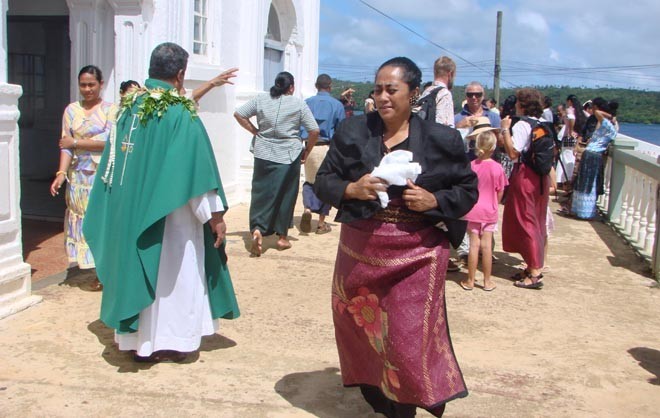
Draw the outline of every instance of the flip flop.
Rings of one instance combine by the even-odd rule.
[[[324,223],[323,226],[316,227],[318,228],[316,230],[316,234],[322,235],[320,234],[325,234],[331,231],[331,227],[326,223]]]
[[[489,292],[494,290],[498,287],[497,286],[487,287],[483,286],[482,289],[485,291]]]
[[[464,290],[468,291],[472,291],[473,289],[473,287],[468,286],[463,283],[464,282],[459,282],[459,284]]]

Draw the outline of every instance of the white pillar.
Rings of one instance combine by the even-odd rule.
[[[147,77],[147,67],[150,52],[148,30],[151,23],[147,20],[153,15],[151,0],[108,0],[114,11],[114,24],[113,28],[115,41],[114,59],[115,65],[114,78],[114,84],[117,90],[122,81],[132,79],[142,84]]]
[[[41,297],[31,295],[31,270],[30,265],[24,262],[22,254],[21,216],[20,209],[20,192],[18,143],[19,135],[17,121],[20,114],[18,110],[18,100],[22,93],[22,88],[17,85],[12,85],[1,82],[0,87],[0,318],[13,314],[41,301]],[[5,21],[6,2],[3,6],[2,20]]]

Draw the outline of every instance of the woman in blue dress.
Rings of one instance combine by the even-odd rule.
[[[618,102],[609,102],[599,97],[592,100],[593,112],[598,122],[595,130],[583,154],[574,191],[571,212],[581,219],[593,219],[596,215],[596,202],[599,195],[603,194],[604,154],[610,142],[614,140],[617,134],[617,130],[612,122],[618,108]]]

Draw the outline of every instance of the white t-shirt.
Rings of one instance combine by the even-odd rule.
[[[529,149],[531,139],[531,135],[532,129],[530,124],[524,120],[519,120],[512,128],[512,140],[514,149],[521,154]],[[514,162],[518,162],[519,158],[513,161]],[[539,120],[539,119],[531,117],[533,119]]]

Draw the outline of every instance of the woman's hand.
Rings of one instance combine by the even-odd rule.
[[[506,118],[501,119],[501,130],[509,130],[511,126],[511,118],[508,116],[504,117]]]
[[[349,183],[344,193],[344,199],[371,200],[376,200],[378,197],[377,192],[387,190],[386,186],[381,179],[374,177],[369,174],[365,174],[356,182]]]
[[[66,179],[65,175],[62,173],[58,173],[60,174],[57,174],[50,187],[50,192],[52,196],[55,196],[59,194],[59,190]]]
[[[59,145],[60,149],[69,149],[73,148],[74,144],[74,138],[73,138],[69,136],[64,136],[59,140]]]
[[[418,212],[423,212],[437,208],[438,204],[434,195],[426,190],[416,185],[408,178],[407,183],[408,189],[404,190],[402,197],[408,209]]]

